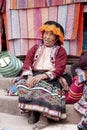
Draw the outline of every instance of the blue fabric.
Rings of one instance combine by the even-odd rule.
[[[14,85],[13,84],[7,92],[7,95],[14,96],[18,96],[17,87]]]
[[[87,29],[84,29],[83,36],[83,48],[81,49],[86,50],[87,48]]]

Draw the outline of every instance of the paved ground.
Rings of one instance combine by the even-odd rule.
[[[0,130],[4,129],[5,130],[32,130],[33,125],[28,124],[27,119],[28,121],[28,117],[26,116],[22,116],[12,115],[4,113],[0,113]],[[78,130],[77,127],[77,125],[75,124],[66,124],[52,123],[53,124],[48,124],[50,125],[42,130],[54,130],[52,129],[59,130]]]

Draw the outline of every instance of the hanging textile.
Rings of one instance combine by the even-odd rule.
[[[11,2],[7,1],[6,16],[7,14],[7,29],[9,30],[8,33],[8,48],[13,54],[18,55],[25,55],[30,48],[35,44],[37,43],[39,44],[41,40],[40,31],[39,33],[39,28],[42,24],[48,20],[53,20],[58,22],[63,26],[65,34],[64,41],[64,46],[67,52],[67,54],[76,55],[80,55],[82,51],[82,44],[83,36],[82,38],[83,28],[83,16],[82,18],[83,12],[83,4],[77,3],[78,4],[73,4],[57,6],[41,8],[25,8],[28,3],[26,3],[26,1],[23,0],[21,4],[17,1],[15,0],[14,3],[14,7],[9,10],[10,6],[11,8],[13,4],[13,0],[9,1]],[[20,8],[16,9],[14,9],[19,3],[20,5],[18,6],[23,7],[24,5],[24,9]],[[18,48],[16,48],[16,45],[18,45]],[[35,0],[36,3],[39,1]],[[27,2],[28,2],[32,2],[28,0]],[[40,1],[43,2],[43,1],[44,0]],[[39,6],[39,4],[36,5]],[[24,47],[24,51],[23,49]],[[53,14],[55,15],[52,15]]]
[[[6,5],[6,0],[0,0],[0,53],[2,49],[2,42],[4,45],[4,42],[2,38],[3,30],[3,13],[5,13]]]
[[[81,3],[85,2],[83,3],[87,2],[87,0],[39,0],[41,1],[35,0],[10,0],[10,4],[9,9],[23,9],[34,8],[38,8],[47,7],[56,6],[68,4],[79,3],[80,2]]]

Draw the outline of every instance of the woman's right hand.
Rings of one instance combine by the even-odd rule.
[[[26,85],[30,88],[32,88],[34,84],[32,82],[33,76],[29,75],[31,76],[28,76],[28,78],[26,82]]]

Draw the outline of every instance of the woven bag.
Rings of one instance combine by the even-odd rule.
[[[16,57],[17,56],[12,55],[10,51],[3,51],[5,52],[1,52],[0,55],[0,73],[1,73],[3,77],[16,77],[19,73],[21,70],[23,64],[21,60]]]

